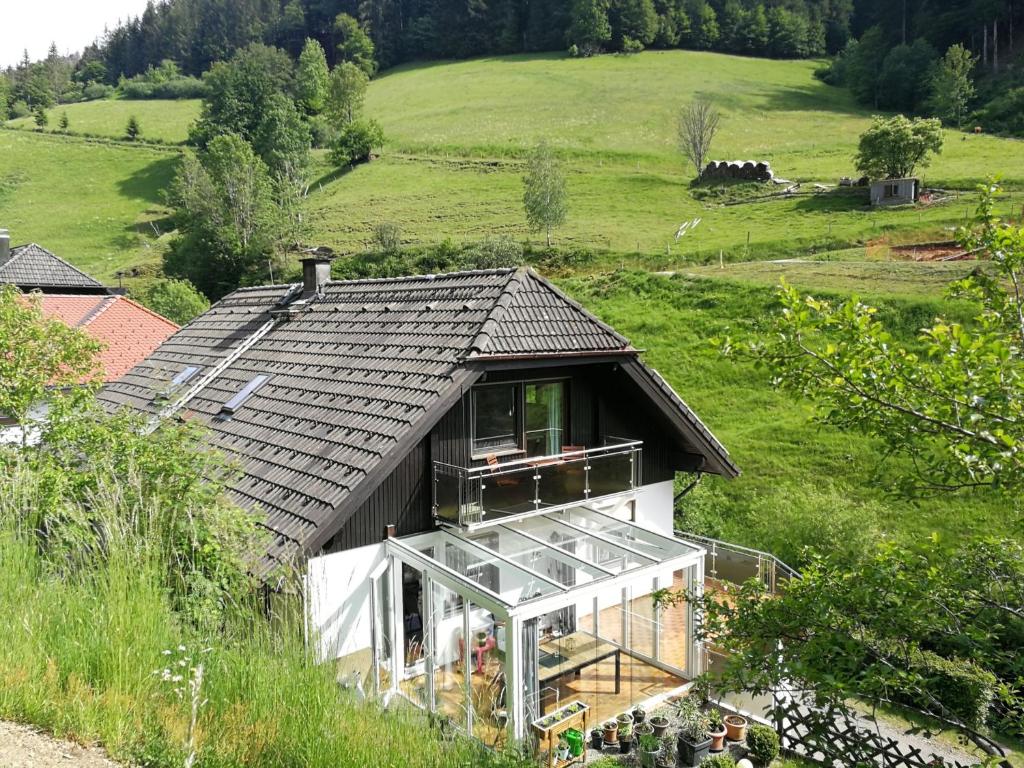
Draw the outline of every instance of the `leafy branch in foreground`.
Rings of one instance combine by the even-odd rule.
[[[819,420],[842,429],[852,429],[880,439],[889,453],[908,456],[915,470],[905,483],[907,492],[946,491],[985,486],[1012,491],[1024,486],[1024,254],[1024,229],[1002,222],[992,211],[1000,187],[993,183],[982,187],[975,228],[959,233],[963,246],[989,258],[990,267],[981,267],[951,287],[950,296],[974,303],[977,314],[965,325],[939,317],[920,332],[916,346],[899,342],[878,318],[878,310],[854,298],[837,303],[805,295],[784,284],[778,293],[783,308],[763,338],[740,349],[726,339],[722,350],[748,358],[769,371],[774,385],[815,401]]]
[[[807,696],[825,710],[850,714],[854,699],[873,708],[896,705],[922,713],[943,729],[951,729],[996,757],[1003,755],[996,735],[1024,736],[1024,661],[1018,652],[1024,639],[1024,547],[1015,542],[988,540],[950,548],[933,539],[916,546],[883,545],[873,555],[852,566],[834,557],[818,557],[776,597],[769,597],[756,579],[728,592],[710,591],[700,594],[665,591],[655,596],[659,603],[695,600],[704,618],[698,634],[726,655],[717,685],[727,690]]]

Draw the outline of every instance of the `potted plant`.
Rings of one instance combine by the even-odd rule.
[[[629,713],[623,713],[618,715],[617,715],[616,719],[619,724],[620,730],[623,724],[633,724],[633,716]]]
[[[661,747],[655,764],[661,768],[674,768],[676,765],[676,748],[675,739],[671,736],[665,736],[660,739]]]
[[[634,733],[637,738],[646,735],[652,735],[654,732],[654,727],[648,720],[634,725]]]
[[[780,739],[778,734],[771,726],[755,723],[750,725],[746,736],[748,755],[757,766],[768,766],[778,757],[780,750]]]
[[[681,701],[679,705],[680,728],[677,741],[677,748],[681,765],[694,767],[700,764],[701,760],[706,757],[711,745],[710,731],[711,725],[709,718],[700,710],[694,702],[688,698]]]
[[[560,761],[567,760],[569,755],[569,743],[562,737],[560,737],[555,751],[556,759]]]
[[[625,723],[620,723],[618,733],[620,753],[624,754],[628,754],[632,748],[633,736],[633,726],[631,722]]]
[[[592,749],[599,751],[603,750],[604,742],[604,730],[597,728],[595,728],[590,731],[591,745]]]
[[[638,746],[640,757],[641,766],[645,768],[655,768],[655,762],[661,748],[661,744],[659,739],[651,734],[646,734],[639,737]]]
[[[723,751],[725,747],[726,730],[720,710],[713,708],[708,713],[708,718],[711,726],[709,734],[712,741],[709,752],[716,753]]]
[[[608,720],[603,725],[603,737],[605,742],[610,745],[617,743],[617,738],[618,722],[615,720]]]
[[[727,738],[732,741],[743,741],[746,735],[747,721],[745,717],[737,714],[731,714],[724,717],[724,722],[727,734]]]
[[[669,724],[669,721],[667,717],[663,715],[655,715],[650,718],[649,722],[653,729],[654,735],[660,737],[664,736]]]
[[[485,647],[487,639],[487,631],[478,631],[476,635],[477,645],[481,648]]]
[[[638,724],[644,722],[646,715],[645,709],[643,707],[638,705],[632,711],[632,715],[634,723]]]

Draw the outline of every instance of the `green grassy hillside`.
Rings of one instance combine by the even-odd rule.
[[[158,269],[166,209],[162,206],[162,191],[170,181],[179,153],[173,149],[104,142],[7,130],[0,132],[0,226],[10,229],[13,244],[36,241],[99,279],[113,283],[115,271],[138,266],[150,270]]]
[[[681,254],[699,260],[724,254],[726,259],[756,258],[865,239],[891,231],[943,228],[963,219],[966,206],[955,204],[910,211],[871,212],[849,195],[812,195],[724,207],[703,204],[692,197],[688,185],[693,175],[675,148],[675,116],[681,104],[698,94],[711,97],[723,112],[722,129],[711,154],[717,158],[768,159],[780,177],[805,182],[805,191],[853,173],[852,160],[858,136],[871,119],[844,91],[824,85],[813,77],[814,62],[763,60],[696,52],[672,51],[576,60],[557,56],[520,56],[402,67],[377,78],[370,87],[366,112],[382,121],[390,143],[381,159],[317,186],[310,202],[318,242],[353,250],[369,242],[373,225],[387,219],[400,225],[409,243],[476,238],[494,231],[527,238],[521,202],[522,156],[539,139],[547,139],[563,153],[569,174],[570,208],[568,224],[556,234],[559,242],[614,251],[613,261],[660,269],[678,262]],[[1024,142],[947,132],[946,150],[923,176],[928,184],[969,189],[992,173],[1001,172],[1012,186],[1024,185]],[[677,243],[672,239],[680,222],[702,217],[698,230]]]
[[[141,127],[143,139],[171,143],[180,143],[186,140],[189,126],[199,114],[200,100],[128,100],[112,99],[57,106],[46,111],[49,121],[46,132],[58,132],[61,114],[66,113],[69,120],[69,133],[116,138],[122,138],[130,116],[136,116]],[[27,130],[36,130],[34,117],[30,116],[7,122],[10,127]]]

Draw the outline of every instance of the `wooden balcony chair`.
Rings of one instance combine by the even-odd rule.
[[[519,485],[520,481],[519,477],[513,477],[506,475],[497,475],[494,480],[499,487],[514,487]],[[495,454],[489,454],[485,457],[488,466],[492,473],[496,473],[500,468],[500,464]]]

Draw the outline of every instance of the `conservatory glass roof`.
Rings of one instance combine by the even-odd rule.
[[[654,568],[663,571],[665,565],[680,567],[702,556],[705,550],[695,544],[651,531],[583,505],[467,532],[454,527],[388,541],[399,560],[404,555],[466,587],[467,592],[483,594],[511,609],[538,599],[576,591],[599,582],[612,582]]]

